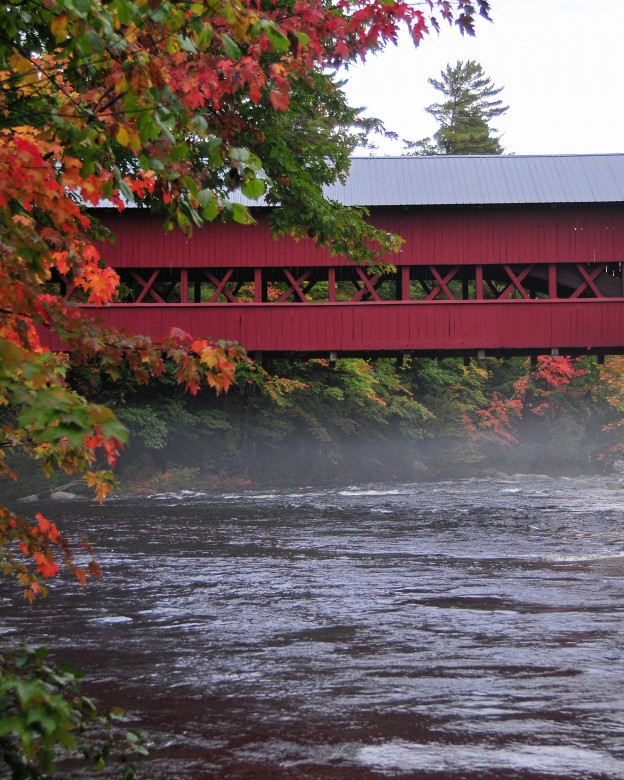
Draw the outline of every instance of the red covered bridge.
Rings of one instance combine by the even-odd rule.
[[[273,240],[266,226],[266,208],[255,207],[256,227],[217,223],[196,231],[190,239],[178,232],[163,233],[159,218],[139,209],[99,211],[98,216],[116,235],[116,243],[101,247],[106,261],[119,272],[123,283],[121,302],[100,311],[110,323],[158,338],[174,326],[198,335],[237,340],[251,353],[316,355],[453,354],[468,356],[551,353],[598,354],[624,352],[624,155],[590,155],[586,156],[492,156],[354,159],[348,184],[328,189],[327,195],[346,204],[368,206],[373,224],[404,237],[403,251],[393,259],[397,274],[379,275],[315,247],[311,241]]]

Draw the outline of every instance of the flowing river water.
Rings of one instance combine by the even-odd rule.
[[[89,502],[55,505],[46,509],[69,533],[87,533],[97,550],[105,578],[84,590],[69,582],[60,583],[45,602],[28,608],[4,591],[0,609],[4,642],[25,636],[84,670],[100,700],[123,705],[140,725],[152,753],[146,769],[153,778],[327,779],[414,778],[624,778],[624,492],[606,478],[509,481],[474,480],[409,485],[212,494],[191,492],[109,500],[102,508]]]

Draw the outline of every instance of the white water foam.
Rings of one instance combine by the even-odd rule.
[[[93,618],[89,620],[90,623],[103,624],[119,624],[124,623],[133,622],[133,618],[125,616],[105,616],[103,617]]]
[[[504,748],[494,748],[488,745],[448,745],[432,743],[423,744],[397,740],[383,744],[363,747],[357,755],[358,762],[368,767],[385,771],[417,772],[421,771],[438,772],[453,771],[459,768],[465,771],[496,770],[518,770],[538,772],[568,778],[580,778],[588,776],[599,767],[602,772],[609,772],[612,778],[624,778],[624,763],[604,752],[571,747],[566,745],[514,745]]]
[[[543,556],[539,556],[539,560],[550,562],[564,563],[585,562],[603,561],[607,560],[624,558],[624,551],[608,551],[603,553],[590,553],[583,555],[574,555],[556,554]]]
[[[397,489],[380,490],[372,489],[348,489],[346,490],[338,491],[338,495],[347,496],[377,496],[400,495],[401,491]]]

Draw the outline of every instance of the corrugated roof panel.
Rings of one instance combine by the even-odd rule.
[[[325,188],[327,196],[349,205],[389,206],[396,205],[438,205],[624,202],[624,155],[483,156],[443,156],[387,158],[354,158],[347,184]]]

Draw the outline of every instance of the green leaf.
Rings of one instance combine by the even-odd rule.
[[[237,164],[246,165],[250,159],[250,152],[247,148],[241,147],[233,147],[229,152],[229,156],[232,163]]]
[[[104,423],[100,426],[103,434],[106,438],[114,438],[123,443],[128,443],[128,432],[124,425],[119,420],[115,419]]]
[[[19,719],[15,716],[10,715],[6,714],[0,718],[0,737],[3,737],[15,731]]]
[[[290,47],[290,42],[287,36],[283,34],[275,22],[268,22],[265,31],[273,47],[276,52],[282,52],[288,50]]]
[[[241,204],[235,203],[231,203],[231,209],[232,219],[236,222],[240,224],[246,225],[253,224],[255,221],[251,215],[246,207]]]
[[[201,135],[205,134],[208,128],[208,124],[203,116],[199,114],[196,114],[191,121],[191,126],[193,130]]]
[[[220,138],[212,138],[207,142],[203,148],[203,152],[208,166],[212,168],[217,168],[222,164],[223,160],[222,139]]]
[[[57,441],[63,438],[67,438],[70,444],[77,449],[81,449],[86,431],[83,428],[71,425],[65,425],[59,424],[56,428],[46,432],[46,437],[52,442]]]
[[[135,13],[136,6],[124,0],[116,0],[113,6],[117,13],[119,21],[123,24],[127,24],[133,20]]]
[[[201,51],[205,51],[211,43],[214,37],[214,31],[211,25],[204,21],[200,32],[196,35],[195,40],[196,44]]]
[[[183,50],[191,54],[197,54],[197,48],[193,40],[190,38],[181,34],[180,33],[177,37],[178,42],[182,50]]]
[[[178,212],[176,215],[176,221],[179,228],[188,236],[191,232],[192,227],[190,219],[182,212]]]
[[[180,180],[181,183],[193,197],[198,197],[199,191],[198,185],[194,178],[190,176],[183,176]]]
[[[200,212],[201,216],[205,221],[212,222],[217,216],[219,211],[217,198],[211,190],[206,189],[201,191],[199,194]]]
[[[248,168],[258,171],[262,170],[263,166],[262,161],[256,154],[250,153],[246,164]]]
[[[90,28],[85,31],[76,42],[76,47],[83,55],[88,57],[94,53],[102,53],[104,50],[104,45],[98,33],[94,29]]]
[[[288,38],[274,21],[264,18],[257,21],[251,28],[251,37],[257,37],[264,33],[268,38],[275,52],[282,52],[290,49],[290,42]],[[308,43],[309,37],[305,36]]]
[[[167,21],[170,11],[170,7],[167,3],[163,3],[157,8],[154,11],[150,12],[150,19],[153,23],[158,24]]]
[[[307,47],[310,42],[310,37],[305,33],[298,31],[294,31],[294,35],[297,39],[302,47]],[[396,0],[387,0],[392,5]]]
[[[264,194],[266,187],[265,182],[260,179],[254,177],[249,179],[244,182],[241,188],[242,193],[247,197],[254,200],[258,199]]]
[[[230,58],[236,61],[240,60],[242,55],[240,49],[235,41],[231,37],[224,33],[221,37],[223,49],[226,55]]]

